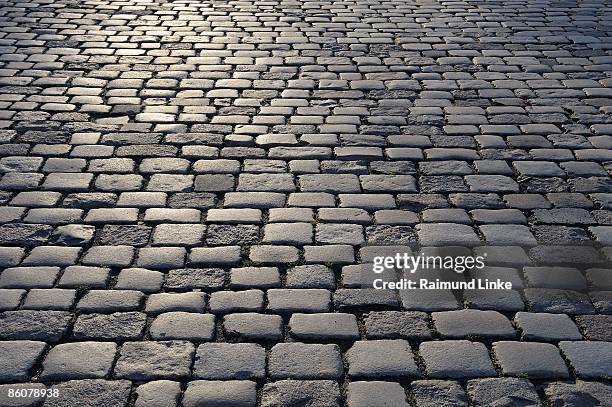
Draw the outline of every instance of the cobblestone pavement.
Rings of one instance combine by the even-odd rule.
[[[543,406],[612,406],[612,210],[612,5],[609,1],[215,0],[12,0],[0,2],[0,406],[213,407]],[[512,280],[515,291],[379,291],[362,285],[375,255],[459,245],[455,252],[487,253],[487,269],[464,276]]]

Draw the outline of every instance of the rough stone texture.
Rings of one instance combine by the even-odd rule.
[[[127,378],[135,380],[143,380],[159,378],[163,378],[170,379],[184,377],[190,375],[190,367],[195,349],[191,343],[179,341],[167,341],[163,342],[126,342],[121,348],[118,359],[115,366],[114,373],[115,377],[120,378]]]
[[[66,332],[70,324],[71,316],[69,312],[61,311],[7,311],[0,314],[0,338],[5,339],[13,339],[17,340],[22,339],[35,340],[58,341]]]
[[[408,407],[409,405],[406,400],[406,395],[400,383],[374,381],[364,382],[357,382],[351,382],[348,387],[347,402],[349,407],[383,407],[387,406]]]
[[[5,382],[16,382],[28,380],[30,370],[37,362],[42,355],[46,347],[45,342],[31,341],[5,341],[0,343],[0,381]]]
[[[201,379],[237,379],[241,380],[250,379],[260,379],[265,377],[265,351],[260,345],[254,344],[237,344],[215,343],[201,344],[197,349],[193,371],[194,377]]]
[[[174,407],[176,406],[181,392],[180,383],[175,381],[163,380],[159,380],[157,381],[152,381],[138,386],[136,390],[137,398],[135,403],[135,407]]]
[[[457,406],[468,407],[468,400],[464,391],[459,382],[443,380],[418,380],[411,383],[411,389],[418,407],[432,407],[436,406],[445,407],[452,407]]]
[[[291,331],[291,335],[299,339],[305,339],[325,341],[334,340],[354,340],[359,338],[358,328],[356,319],[354,315],[348,314],[336,313],[332,314],[293,314],[289,322],[289,327]]]
[[[593,379],[608,377],[608,374],[612,368],[612,360],[602,355],[609,355],[612,350],[612,343],[608,342],[584,342],[580,341],[572,342],[563,341],[559,343],[559,347],[575,371],[577,376],[584,379]]]
[[[585,315],[576,317],[576,322],[587,339],[591,340],[612,342],[612,315]]]
[[[72,335],[76,340],[116,340],[121,341],[138,339],[142,336],[146,323],[146,314],[137,312],[120,312],[111,314],[84,314],[79,316],[74,325]]]
[[[381,312],[371,312],[366,316],[365,321],[366,336],[369,338],[394,338],[417,339],[426,339],[431,337],[431,331],[428,326],[427,314],[422,312],[379,311]]]
[[[518,405],[528,407],[538,407],[542,406],[535,388],[528,380],[515,378],[490,378],[486,379],[476,379],[468,381],[467,389],[469,397],[473,402],[475,406],[505,406],[509,407]]]
[[[544,391],[548,400],[554,405],[559,405],[571,407],[577,407],[586,405],[603,406],[608,405],[612,403],[612,385],[607,383],[583,381],[577,379],[576,383],[554,382],[550,383],[544,387]]]
[[[564,362],[560,355],[559,350],[554,345],[545,343],[524,343],[518,342],[504,341],[493,343],[493,350],[496,358],[504,374],[510,376],[514,376],[527,377],[531,379],[543,379],[566,378],[570,376]]]
[[[347,357],[349,368],[348,372],[351,377],[369,377],[373,378],[384,377],[415,376],[420,376],[419,371],[414,361],[413,355],[408,342],[405,340],[370,340],[368,341],[358,341],[348,350]]]
[[[153,340],[178,340],[209,341],[214,337],[215,319],[213,315],[208,315],[184,312],[171,312],[158,315],[152,323],[149,329],[149,332]]]
[[[184,407],[196,407],[200,406],[221,407],[227,406],[246,407],[254,407],[256,404],[256,383],[251,381],[242,380],[212,381],[199,380],[190,382],[184,394],[183,403]]]
[[[515,317],[517,325],[522,331],[521,339],[532,341],[582,340],[582,336],[574,323],[566,314],[527,313],[523,312],[518,312]]]
[[[315,407],[339,407],[341,398],[340,391],[337,382],[326,380],[281,380],[264,384],[261,405],[263,407],[278,407],[298,405],[305,405]]]
[[[280,379],[284,378],[303,379],[317,378],[318,379],[337,379],[342,375],[343,371],[340,350],[337,345],[304,344],[302,343],[285,343],[276,345],[272,348],[268,360],[268,368],[270,377]]]
[[[46,382],[65,390],[61,398],[47,398],[44,405],[176,405],[176,383],[186,392],[182,405],[348,406],[359,402],[347,384],[382,379],[417,406],[465,406],[464,380],[512,375],[545,386],[539,404],[609,405],[609,366],[602,362],[611,342],[612,290],[612,152],[612,40],[608,2],[539,2],[349,1],[141,1],[6,0],[0,10],[0,345],[35,342],[11,353],[2,386]],[[452,278],[512,281],[513,290],[374,290],[373,277],[398,278],[409,274],[399,269],[372,274],[374,258],[406,252],[436,254],[449,245],[457,255],[485,255],[485,270],[466,270]],[[386,343],[408,343],[415,362],[399,374],[387,356],[372,362],[357,349],[365,344],[378,356]],[[501,406],[528,394],[500,380],[470,400],[489,405],[482,393],[498,394]],[[255,352],[220,352],[211,367],[196,361],[196,349],[210,345],[259,350]],[[116,351],[110,364],[92,349],[90,360],[70,358],[77,348],[93,341]],[[43,404],[35,398],[9,401],[20,406]],[[567,384],[543,384],[529,372],[546,380],[569,380]],[[354,352],[371,368],[358,370]],[[429,380],[412,382],[404,377],[421,374]],[[502,341],[513,341],[507,356]],[[155,391],[155,382],[169,391]]]
[[[472,342],[465,340],[458,340],[454,341],[432,342],[425,342],[420,345],[419,352],[425,363],[427,373],[430,378],[455,378],[478,377],[486,377],[495,376],[496,374],[484,344],[477,342]]]
[[[267,315],[255,313],[235,313],[224,316],[223,321],[224,331],[228,338],[237,338],[241,340],[262,340],[277,341],[282,339],[283,335],[283,323],[282,318],[278,315]]]
[[[60,344],[52,348],[47,354],[43,363],[43,370],[41,374],[41,380],[62,380],[96,378],[105,378],[110,374],[116,351],[116,346],[114,343],[94,342],[79,342],[77,343],[70,343]]]
[[[98,379],[89,379],[85,380],[73,380],[53,385],[50,389],[58,389],[60,396],[56,398],[52,397],[47,398],[45,402],[45,406],[58,407],[62,407],[74,405],[79,405],[89,407],[105,406],[112,407],[123,407],[127,406],[129,399],[131,383],[126,380],[115,380],[111,381]]]
[[[432,313],[432,317],[437,331],[444,337],[452,338],[471,337],[514,337],[515,332],[510,323],[502,314],[494,311],[464,310],[457,311],[437,312]]]

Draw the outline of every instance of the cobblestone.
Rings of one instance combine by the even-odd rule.
[[[482,343],[461,340],[459,341],[427,342],[422,343],[419,348],[419,354],[424,360],[428,376],[432,378],[458,378],[495,376],[495,372],[486,348]]]
[[[367,406],[372,407],[386,406],[391,405],[401,407],[406,407],[409,405],[406,400],[406,396],[404,390],[400,384],[391,382],[369,381],[371,382],[351,382],[348,387],[347,403],[349,407],[363,407]]]
[[[417,406],[422,407],[427,407],[440,406],[444,407],[459,406],[468,406],[468,401],[466,395],[459,382],[444,380],[416,380],[411,383],[411,387],[415,400]]]
[[[442,337],[454,338],[473,337],[514,337],[515,333],[509,321],[500,313],[493,311],[465,310],[441,312],[431,313],[436,329]]]
[[[88,405],[90,406],[103,405],[111,407],[125,407],[131,390],[130,382],[126,380],[115,380],[87,379],[85,380],[72,380],[56,384],[50,387],[52,390],[57,389],[60,395],[58,398],[50,398],[44,402],[46,405],[56,407],[65,406]]]
[[[569,377],[568,371],[559,353],[559,351],[554,345],[545,343],[530,343],[512,342],[508,341],[506,342],[497,342],[493,344],[493,350],[498,361],[505,375],[512,376],[523,376],[533,379],[544,379],[565,378]]]
[[[198,380],[189,383],[185,392],[183,399],[183,404],[187,407],[194,407],[202,405],[213,406],[222,406],[251,407],[256,405],[256,386],[255,382],[243,380],[213,381]]]
[[[583,381],[579,380],[575,383],[553,382],[544,387],[544,391],[547,397],[552,403],[576,406],[587,403],[597,403],[605,405],[612,401],[612,391],[609,384],[603,383]]]
[[[41,376],[41,380],[63,380],[96,378],[106,378],[110,374],[116,351],[116,346],[114,343],[92,342],[79,342],[73,343],[59,344],[50,350],[43,363],[43,370]],[[86,359],[82,355],[87,355]]]
[[[29,372],[34,366],[42,355],[47,345],[43,342],[35,341],[6,341],[0,343],[1,367],[0,381],[5,382],[16,382],[27,381],[29,376]]]
[[[542,341],[573,340],[581,340],[582,336],[573,322],[567,315],[563,314],[529,313],[523,312],[518,312],[515,317],[515,321],[522,332],[521,338],[525,340]]]
[[[467,390],[471,400],[473,400],[475,406],[485,406],[494,404],[505,405],[514,405],[519,404],[525,406],[542,406],[535,388],[530,382],[524,379],[510,378],[490,378],[486,379],[477,379],[468,381]]]
[[[197,350],[193,370],[194,377],[201,379],[237,379],[241,380],[250,379],[261,379],[265,377],[265,350],[260,346],[256,344],[242,344],[211,343],[200,345]]]
[[[340,350],[338,346],[333,344],[327,345],[295,343],[282,343],[274,346],[271,351],[268,362],[269,375],[273,378],[280,379],[337,379],[342,375],[343,371]]]
[[[159,380],[146,383],[139,386],[136,390],[137,398],[135,404],[136,407],[152,406],[166,407],[176,407],[181,391],[179,382],[164,380]]]
[[[341,399],[340,390],[336,382],[328,380],[279,380],[274,382],[266,383],[263,389],[261,407],[278,407],[292,405],[299,403],[305,403],[314,407],[321,407],[325,406],[334,407],[339,407]]]
[[[381,377],[418,376],[420,375],[416,365],[408,342],[404,340],[371,340],[367,341],[357,341],[347,353],[349,368],[348,372],[351,377],[364,377],[377,378]]]
[[[563,353],[567,358],[575,371],[577,376],[583,379],[595,379],[605,377],[610,369],[610,362],[607,358],[602,359],[601,356],[609,353],[612,346],[609,342],[569,342],[563,341],[559,343],[559,347]]]
[[[312,407],[504,405],[610,405],[610,367],[604,360],[610,351],[612,207],[611,41],[608,3],[567,2],[551,5],[529,0],[512,2],[319,2],[297,1],[95,2],[9,0],[2,4],[0,75],[0,355],[0,368],[0,405],[142,407],[193,406]],[[371,281],[409,275],[389,270],[379,275],[371,272],[376,256],[436,254],[445,246],[457,246],[456,255],[483,255],[487,269],[465,271],[458,280],[511,281],[513,290],[374,290]],[[60,397],[7,399],[5,390],[43,387],[60,390]]]
[[[117,378],[126,378],[136,380],[146,380],[162,378],[167,379],[171,379],[189,376],[191,363],[195,350],[193,345],[189,342],[175,341],[166,341],[162,342],[126,342],[121,349],[114,370],[114,376]]]

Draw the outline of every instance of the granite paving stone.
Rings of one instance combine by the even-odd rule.
[[[157,316],[148,329],[152,339],[157,340],[181,340],[204,341],[209,341],[213,339],[214,333],[215,320],[214,315],[193,313],[179,311],[164,313]]]
[[[131,382],[126,380],[83,379],[85,380],[73,380],[57,383],[50,387],[51,390],[58,389],[59,397],[52,397],[45,400],[45,405],[56,407],[75,405],[81,405],[90,406],[103,405],[111,407],[124,407],[127,405],[131,390]]]
[[[298,403],[314,406],[320,406],[339,407],[342,399],[339,386],[336,381],[328,380],[277,380],[277,381],[266,383],[263,388],[261,405],[264,407],[277,407],[294,405]]]
[[[515,337],[515,332],[508,319],[498,312],[494,311],[486,311],[467,309],[462,310],[441,312],[433,312],[432,317],[436,330],[443,338],[490,337]]]
[[[461,386],[459,382],[448,380],[419,380],[413,381],[410,385],[417,407],[427,407],[440,406],[444,407],[459,406],[463,407],[468,406],[468,400],[464,390]]]
[[[583,379],[591,379],[604,378],[610,370],[610,360],[604,356],[612,350],[612,344],[609,342],[603,342],[595,341],[591,342],[577,341],[563,341],[559,343],[559,347],[575,371],[577,376]]]
[[[612,323],[612,316],[608,315],[583,315],[575,317],[576,323],[587,340],[597,340],[611,342],[610,338],[612,337],[612,331],[610,331],[610,326]]]
[[[0,381],[5,382],[16,382],[27,381],[29,377],[29,372],[42,356],[47,346],[44,342],[24,340],[19,340],[15,341],[4,341],[0,343],[0,349],[2,372],[0,376]]]
[[[6,0],[0,8],[0,363],[0,406],[191,407],[477,406],[612,405],[610,354],[612,303],[612,34],[608,2],[504,2],[250,0],[246,2]],[[389,282],[414,276],[401,264],[373,273],[378,257],[446,255],[443,246],[453,256],[482,256],[485,266],[453,273],[452,282],[512,283],[512,289],[456,287],[374,289],[377,277]],[[57,397],[8,397],[8,390],[44,388],[61,392]],[[441,269],[425,275],[444,284]]]
[[[72,332],[72,338],[79,340],[102,340],[106,341],[110,340],[125,341],[141,339],[145,330],[146,322],[146,314],[138,312],[116,312],[109,314],[101,314],[93,313],[80,315],[74,324]]]
[[[406,407],[409,405],[406,399],[406,395],[400,383],[377,381],[350,382],[348,387],[347,402],[348,406],[353,407],[372,407],[387,406],[391,405],[401,407]]]
[[[408,376],[417,377],[421,375],[415,363],[413,355],[408,342],[400,339],[396,340],[381,339],[381,340],[358,341],[347,351],[347,358],[349,367],[348,372],[351,377],[367,377],[374,378]]]
[[[248,407],[256,406],[256,382],[245,380],[229,380],[225,381],[205,380],[196,380],[188,383],[187,388],[184,393],[182,402],[185,407],[195,407],[203,405],[220,407],[225,406]]]
[[[515,316],[515,320],[517,327],[521,329],[521,339],[529,341],[545,341],[568,340],[581,340],[582,336],[574,322],[565,314],[530,313],[524,312],[517,312]]]
[[[493,344],[493,351],[498,362],[504,374],[508,376],[525,377],[532,379],[559,379],[568,378],[569,374],[566,366],[560,355],[559,350],[556,346],[548,343],[522,342],[502,341]]]
[[[135,404],[136,407],[154,406],[166,407],[164,406],[174,407],[178,404],[178,399],[181,393],[180,382],[165,380],[154,381],[148,382],[137,387],[135,391],[137,398]]]
[[[188,342],[182,341],[152,341],[150,342],[128,342],[124,343],[119,351],[119,355],[114,368],[114,377],[136,380],[165,379],[172,379],[190,376],[190,368],[195,350],[194,345]]]
[[[612,386],[606,383],[577,380],[575,383],[557,382],[551,382],[544,387],[544,391],[547,398],[552,403],[561,404],[565,404],[569,406],[578,406],[590,403],[603,405],[608,404],[612,401]]]
[[[326,341],[335,340],[354,340],[359,338],[359,334],[357,321],[354,315],[341,313],[321,314],[304,314],[294,313],[289,322],[289,328],[292,336],[298,339]]]
[[[517,405],[537,407],[542,406],[535,388],[528,380],[516,378],[488,378],[484,379],[475,379],[468,381],[467,388],[468,395],[473,402],[475,406],[486,406],[491,405],[508,406]]]
[[[244,343],[237,344],[223,343],[208,343],[199,345],[195,356],[195,362],[193,368],[193,374],[195,378],[202,379],[237,379],[241,380],[254,379],[261,379],[265,377],[265,370],[266,358],[265,349],[256,344]]]
[[[427,375],[431,378],[454,378],[487,377],[496,376],[495,370],[491,362],[487,349],[484,344],[465,340],[448,340],[450,341],[432,342],[423,342],[419,347],[419,355],[424,359]]]
[[[275,345],[272,349],[268,357],[268,373],[272,378],[279,379],[336,379],[342,376],[344,369],[342,363],[340,349],[336,344],[309,344],[297,343],[283,343]]]
[[[63,380],[97,378],[107,378],[111,370],[117,348],[116,344],[109,342],[78,342],[76,343],[67,343],[57,345],[50,350],[43,361],[43,370],[41,374],[41,380]]]

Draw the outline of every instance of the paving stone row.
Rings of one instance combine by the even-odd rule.
[[[612,230],[612,4],[604,0],[554,2],[543,0],[490,1],[388,0],[173,0],[83,0],[2,0],[0,8],[0,406],[185,407],[571,406],[612,405]],[[452,280],[495,279],[512,282],[512,290],[374,290],[374,278],[411,278],[410,272],[372,273],[375,257],[447,253],[485,256],[486,268],[458,273]],[[29,388],[29,397],[8,397]]]

